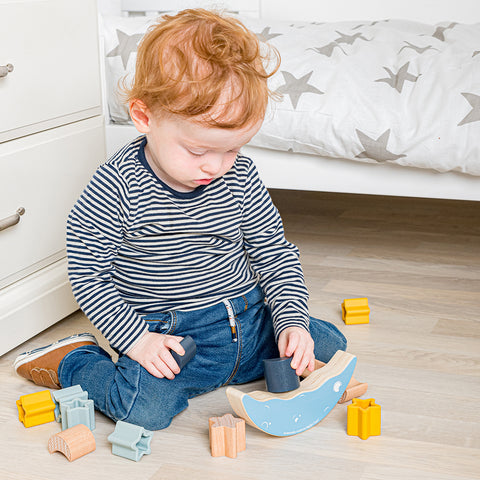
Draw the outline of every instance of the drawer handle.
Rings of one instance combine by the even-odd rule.
[[[8,74],[14,70],[14,66],[12,64],[9,64],[5,65],[0,65],[0,77],[6,77]]]
[[[0,231],[8,228],[17,224],[20,220],[20,216],[24,214],[26,210],[22,207],[21,207],[17,209],[16,213],[3,219],[0,219]]]

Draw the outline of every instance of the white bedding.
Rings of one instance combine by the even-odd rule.
[[[445,22],[434,26],[403,20],[387,20],[376,22],[301,23],[271,21],[241,17],[242,21],[262,39],[266,39],[280,51],[283,65],[270,81],[271,88],[284,94],[282,102],[272,102],[262,129],[250,144],[269,148],[374,163],[391,163],[433,169],[443,172],[452,170],[480,176],[480,24],[470,25]],[[144,32],[156,20],[143,17],[103,17],[103,28],[105,47],[109,114],[114,123],[129,123],[128,113],[118,96],[116,86],[121,78],[134,71],[136,46]]]

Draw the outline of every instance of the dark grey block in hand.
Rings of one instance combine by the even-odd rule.
[[[180,343],[184,349],[186,353],[182,356],[172,350],[171,349],[171,353],[180,369],[180,370],[195,356],[196,352],[196,344],[191,336],[187,335],[183,339]]]
[[[285,357],[280,358],[268,359],[264,359],[264,373],[267,389],[270,393],[282,393],[294,390],[300,386],[300,381],[295,370],[290,366],[291,358]]]

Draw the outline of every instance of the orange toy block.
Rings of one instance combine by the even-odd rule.
[[[75,460],[95,450],[96,446],[95,439],[92,433],[88,427],[82,424],[79,424],[51,436],[48,442],[48,449],[50,453],[54,453],[56,451],[62,452],[70,462]]]
[[[351,405],[347,406],[347,435],[358,436],[363,440],[367,439],[370,436],[377,436],[381,434],[381,409],[380,405],[375,404],[375,399],[372,398],[363,400],[362,399],[354,398]]]
[[[345,299],[342,305],[342,318],[346,325],[361,324],[369,323],[369,317],[370,309],[368,305],[368,298],[356,298],[354,299]]]
[[[37,392],[21,396],[16,402],[19,415],[19,420],[23,423],[25,427],[29,427],[51,422],[55,420],[55,413],[54,415],[55,406],[49,390],[45,390],[43,391]]]
[[[245,420],[233,417],[230,413],[220,417],[213,417],[209,418],[209,429],[211,452],[212,457],[225,456],[232,458],[237,458],[237,453],[246,449],[245,424]]]

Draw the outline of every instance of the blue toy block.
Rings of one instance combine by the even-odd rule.
[[[52,396],[55,404],[55,419],[57,422],[61,422],[61,417],[60,404],[63,402],[70,401],[74,399],[81,399],[85,400],[88,399],[88,392],[82,390],[81,385],[73,385],[73,386],[58,390],[52,392]]]
[[[94,401],[92,400],[76,398],[72,400],[60,403],[60,412],[61,417],[62,431],[77,425],[82,424],[88,427],[92,432],[95,428]]]
[[[147,430],[142,427],[138,426],[122,421],[118,421],[113,433],[108,436],[108,441],[112,443],[112,453],[116,455],[121,456],[134,461],[139,461],[143,455],[151,454],[150,443],[153,435],[152,431]]]

